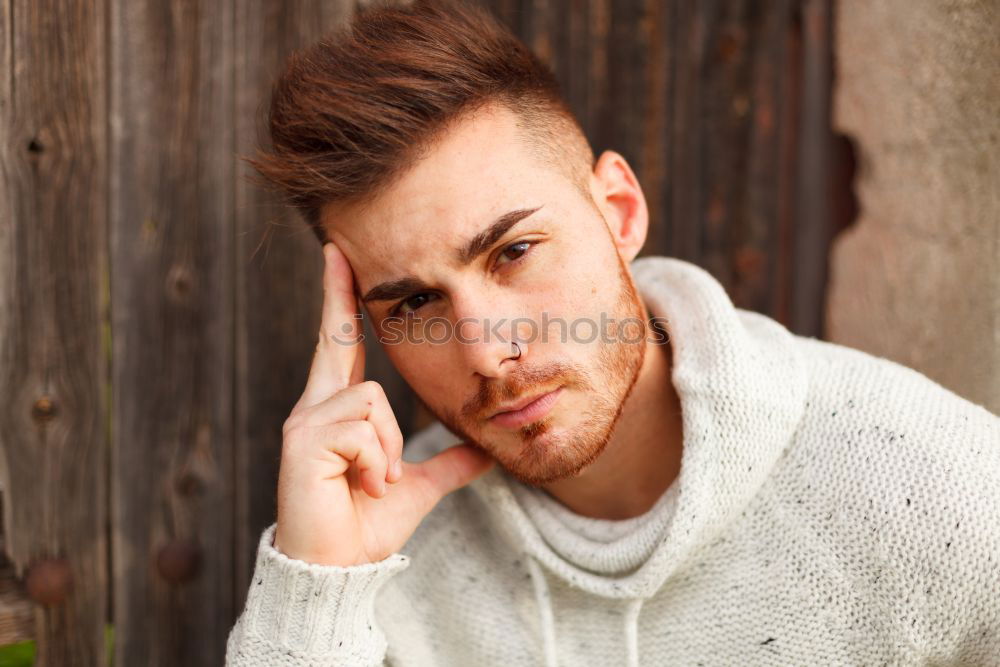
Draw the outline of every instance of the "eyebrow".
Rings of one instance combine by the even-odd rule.
[[[541,208],[541,205],[533,208],[512,210],[500,216],[484,230],[472,238],[462,247],[456,251],[458,260],[463,265],[469,265],[478,257],[487,251],[515,225]],[[361,299],[365,303],[398,299],[429,288],[422,280],[412,276],[406,276],[401,278],[381,283],[369,290]]]

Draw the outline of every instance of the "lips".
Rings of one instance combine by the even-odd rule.
[[[490,416],[490,419],[505,412],[513,412],[522,409],[543,396],[555,390],[553,389],[549,389],[517,401],[501,408]]]
[[[502,411],[492,416],[489,421],[495,426],[507,429],[521,428],[528,424],[545,418],[548,413],[553,409],[562,392],[562,386],[552,391],[511,404],[513,406],[522,406],[518,409]]]

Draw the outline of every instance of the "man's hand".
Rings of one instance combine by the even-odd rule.
[[[364,345],[359,339],[360,323],[351,267],[339,248],[331,242],[324,245],[324,302],[318,343],[305,390],[283,425],[283,442],[277,494],[278,514],[274,546],[289,557],[317,564],[347,566],[378,561],[401,549],[418,525],[444,495],[471,482],[490,468],[494,459],[469,444],[458,444],[417,465],[401,461],[403,437],[381,384],[364,380]]]

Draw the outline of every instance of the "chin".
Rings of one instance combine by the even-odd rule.
[[[522,440],[509,448],[491,452],[499,464],[510,476],[527,485],[540,486],[561,480],[580,476],[603,452],[609,440],[611,429],[606,420],[598,420],[592,416],[575,429],[557,429],[544,421],[529,425],[519,430]],[[605,421],[604,427],[599,426],[598,421]]]

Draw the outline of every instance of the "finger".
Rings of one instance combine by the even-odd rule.
[[[324,479],[332,479],[347,474],[349,467],[353,465],[357,468],[363,490],[374,498],[381,498],[385,492],[385,477],[388,463],[372,423],[364,420],[357,420],[321,425],[298,425],[285,434],[285,445],[288,449],[287,459],[298,464],[315,466],[317,461],[324,464],[321,468]]]
[[[323,285],[324,295],[320,328],[317,344],[305,389],[297,406],[311,406],[331,396],[348,385],[357,360],[358,351],[363,343],[359,339],[361,324],[357,302],[354,292],[354,278],[348,260],[332,241],[323,245],[324,259]]]
[[[349,380],[349,385],[352,386],[361,382],[364,380],[365,362],[365,358],[366,348],[362,343],[356,347],[356,356]],[[358,324],[359,328],[363,328],[359,319]]]
[[[468,484],[486,472],[494,465],[495,461],[491,456],[475,446],[464,443],[447,448],[428,460],[415,464],[403,463],[407,471],[403,485],[419,487],[415,496],[421,505],[420,510],[422,514],[429,513],[445,495]]]
[[[286,422],[286,428],[291,428],[297,425],[312,426],[337,423],[344,421],[367,420],[373,425],[379,442],[390,465],[401,457],[404,443],[404,439],[393,411],[382,385],[375,381],[369,380],[343,389],[334,396],[290,416]],[[385,481],[396,482],[400,478],[396,475],[388,474]]]

